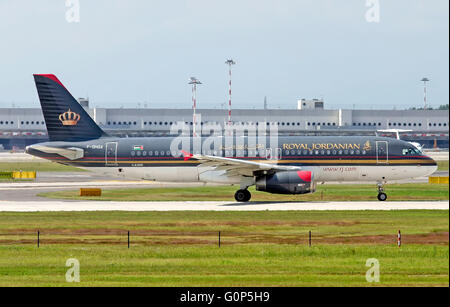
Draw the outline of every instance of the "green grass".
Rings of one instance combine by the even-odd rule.
[[[13,162],[15,163],[9,162],[0,162],[0,172],[5,171],[5,172],[12,171],[26,171],[49,172],[83,172],[84,170],[78,168],[57,163],[49,162]]]
[[[279,212],[86,212],[0,213],[0,286],[449,286],[449,252],[448,245],[449,211],[423,211]],[[81,265],[81,284],[70,284],[65,282],[66,262],[67,258],[77,258]],[[376,258],[380,261],[381,281],[378,285],[365,282],[366,262],[367,258]],[[395,247],[397,229],[402,229],[404,240],[402,248]],[[41,245],[39,249],[35,246],[37,228],[41,230]],[[307,234],[310,229],[313,234],[313,247],[307,247]],[[126,231],[131,230],[131,248],[127,249]],[[217,233],[222,230],[222,247],[217,246]]]
[[[259,245],[212,247],[133,247],[130,251],[123,247],[92,247],[86,248],[69,246],[43,247],[38,250],[32,247],[0,248],[0,286],[170,286],[223,286],[227,287],[240,286],[435,286],[448,287],[449,280],[448,275],[448,247],[430,246],[410,246],[399,249],[395,247],[335,246],[322,246],[309,248],[302,246],[273,246]],[[65,283],[66,260],[74,257],[80,261],[80,283]],[[366,282],[365,275],[368,269],[365,265],[368,258],[377,258],[380,264],[380,283],[372,284]]]
[[[207,186],[205,187],[183,188],[146,188],[103,190],[102,197],[79,197],[79,191],[63,191],[42,193],[38,196],[61,199],[79,199],[125,201],[232,201],[234,198],[234,193],[239,188],[231,186]],[[376,200],[377,190],[375,185],[342,185],[319,185],[316,193],[296,196],[288,195],[278,195],[255,191],[254,187],[249,189],[252,193],[252,201],[357,201]],[[449,200],[449,189],[448,185],[417,184],[391,184],[386,186],[386,191],[390,200],[400,201],[413,200]]]
[[[437,161],[438,166],[438,170],[441,171],[449,171],[449,161]]]

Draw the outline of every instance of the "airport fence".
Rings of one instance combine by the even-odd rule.
[[[64,230],[57,230],[45,229],[47,230],[27,231],[19,233],[15,232],[8,232],[0,233],[0,246],[9,246],[34,245],[38,247],[56,245],[99,245],[110,245],[127,247],[138,246],[157,246],[166,245],[196,246],[207,245],[220,247],[224,245],[259,244],[277,244],[315,246],[323,244],[359,244],[363,243],[358,236],[354,238],[346,236],[341,238],[335,237],[333,242],[327,237],[323,237],[319,235],[315,236],[312,231],[303,231],[296,234],[287,235],[285,234],[268,234],[242,233],[218,231],[203,231],[184,233],[186,232],[169,231],[165,232],[161,230],[145,229],[130,231],[130,230],[104,229],[100,232],[92,231],[88,229],[80,229],[75,232],[68,232]],[[401,246],[401,234],[399,230],[396,234],[379,236],[381,240],[370,242],[376,244],[389,244]]]

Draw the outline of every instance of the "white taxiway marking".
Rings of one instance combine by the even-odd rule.
[[[102,201],[29,201],[25,202],[15,201],[0,201],[0,212],[27,212],[50,211],[291,211],[323,211],[327,210],[336,211],[365,210],[416,210],[420,209],[431,210],[449,210],[449,201],[425,202],[326,202],[284,203],[268,203],[264,202],[244,203],[205,201],[179,202],[124,202]]]

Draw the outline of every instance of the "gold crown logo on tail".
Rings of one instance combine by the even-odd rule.
[[[78,122],[81,118],[82,117],[78,114],[74,112],[73,112],[69,109],[68,111],[64,113],[59,115],[59,119],[65,127],[66,126],[72,126],[77,125]]]

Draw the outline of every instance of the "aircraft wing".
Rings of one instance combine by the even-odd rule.
[[[190,155],[190,159],[198,160],[201,164],[201,166],[208,167],[212,167],[216,170],[222,170],[226,171],[227,175],[231,177],[234,176],[254,176],[254,173],[260,171],[296,171],[301,169],[300,167],[292,166],[284,166],[268,163],[263,163],[256,161],[250,161],[238,159],[222,157],[203,155]]]
[[[37,144],[35,145],[31,145],[26,148],[29,148],[34,149],[43,152],[51,154],[57,154],[66,158],[70,160],[74,160],[79,159],[84,157],[84,150],[80,148],[70,147],[72,148],[61,148],[46,146]]]

